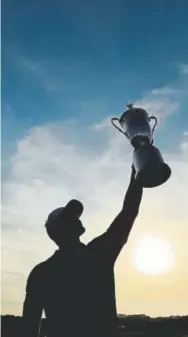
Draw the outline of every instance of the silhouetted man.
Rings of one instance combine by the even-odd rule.
[[[114,277],[114,264],[122,248],[127,241],[131,229],[138,214],[140,202],[142,197],[142,188],[134,178],[135,174],[133,167],[129,186],[124,201],[122,209],[105,233],[93,240],[86,245],[80,242],[80,237],[85,230],[79,218],[83,211],[83,206],[78,200],[71,200],[66,206],[53,211],[48,217],[46,224],[46,229],[49,236],[57,245],[59,248],[49,259],[36,266],[31,272],[28,278],[26,290],[26,296],[23,308],[23,314],[26,331],[25,337],[34,337],[38,336],[42,311],[44,310],[46,317],[46,336],[51,337],[113,337],[117,336],[117,320]]]

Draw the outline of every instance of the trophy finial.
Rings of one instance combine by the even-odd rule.
[[[135,103],[131,102],[126,105],[129,109],[132,109],[134,105],[134,104]]]

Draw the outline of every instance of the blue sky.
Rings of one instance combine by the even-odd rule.
[[[143,281],[142,275],[133,275],[129,265],[130,280],[124,273],[124,266],[129,264],[128,255],[124,254],[120,260],[117,279],[118,307],[121,312],[139,312],[154,315],[163,315],[175,313],[185,313],[188,275],[183,265],[188,259],[184,241],[187,236],[187,208],[186,204],[188,176],[188,115],[187,110],[188,98],[188,4],[186,0],[172,1],[102,1],[43,1],[4,0],[2,4],[2,57],[3,61],[2,74],[2,129],[3,151],[3,201],[2,205],[4,238],[3,247],[5,264],[3,268],[4,292],[3,304],[4,312],[19,313],[24,291],[25,279],[30,269],[54,249],[44,234],[43,224],[48,213],[71,197],[81,198],[86,204],[85,222],[91,222],[84,240],[89,240],[105,229],[107,224],[118,211],[125,186],[128,182],[132,153],[132,149],[129,143],[110,126],[110,116],[119,116],[124,110],[126,101],[131,100],[159,118],[159,125],[155,134],[156,143],[171,167],[173,173],[171,179],[162,187],[145,192],[143,209],[132,237],[128,252],[143,232],[147,235],[160,235],[172,245],[180,262],[175,266],[171,276],[160,280],[162,287],[164,304],[162,312],[151,287],[157,287],[157,281],[147,279],[151,303],[144,300],[135,282],[138,276]],[[127,282],[127,300],[130,304],[127,309],[124,299],[124,282]],[[137,305],[132,291],[133,287],[138,294]],[[182,279],[181,287],[182,293],[179,293],[180,279]],[[39,239],[44,245],[38,245]],[[171,289],[167,281],[172,283]]]
[[[78,118],[84,122],[99,120],[110,114],[116,114],[121,112],[126,100],[133,99],[139,99],[145,91],[163,87],[167,85],[176,86],[180,81],[177,64],[183,64],[187,62],[188,49],[187,38],[188,22],[187,17],[188,5],[186,1],[175,1],[169,6],[169,1],[159,1],[155,2],[147,1],[89,1],[19,1],[15,2],[8,0],[2,4],[3,20],[3,34],[2,38],[3,46],[3,106],[9,106],[8,112],[6,108],[3,119],[6,127],[6,121],[13,118],[13,125],[16,119],[20,127],[27,128],[38,123],[70,118]],[[5,133],[9,139],[10,134]],[[186,117],[182,116],[181,121]]]

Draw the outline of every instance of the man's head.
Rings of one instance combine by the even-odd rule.
[[[73,200],[69,201],[65,207],[61,207],[52,211],[49,215],[45,225],[47,232],[48,236],[59,246],[63,246],[65,244],[70,244],[79,241],[79,237],[85,232],[85,228],[83,227],[82,223],[79,218],[83,211],[83,207],[82,203],[77,200]]]

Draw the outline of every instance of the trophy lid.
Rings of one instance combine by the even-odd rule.
[[[131,102],[125,105],[127,106],[129,110],[133,108],[134,104],[135,103]]]
[[[134,107],[134,103],[132,102],[131,102],[126,105],[128,108],[122,115],[120,118],[120,122],[127,119],[131,113],[132,116],[135,112],[135,114],[142,113],[142,114],[145,113],[143,114],[148,115],[146,111],[144,109],[140,108]]]

